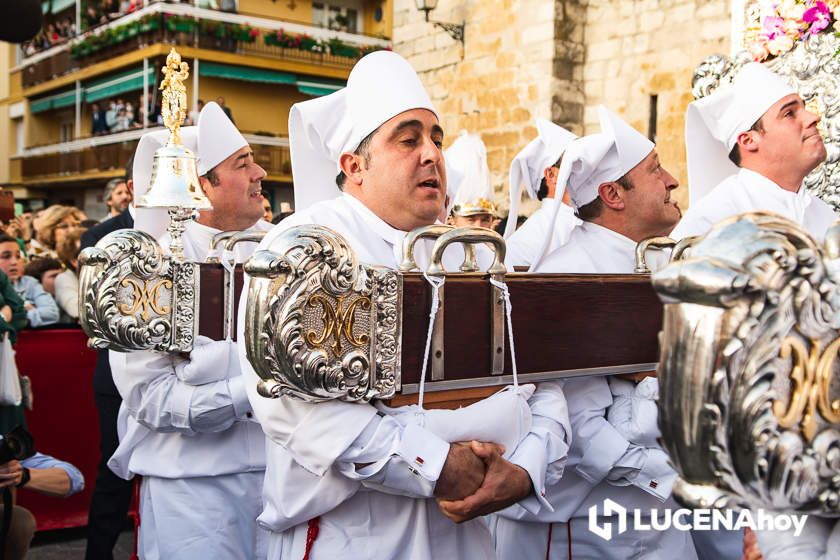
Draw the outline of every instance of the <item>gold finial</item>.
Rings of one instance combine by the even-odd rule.
[[[160,88],[162,92],[162,113],[164,125],[170,130],[169,144],[181,145],[179,130],[185,119],[187,106],[186,89],[183,82],[189,77],[189,68],[187,63],[182,61],[180,56],[173,47],[167,57],[165,66],[161,70],[164,75]]]

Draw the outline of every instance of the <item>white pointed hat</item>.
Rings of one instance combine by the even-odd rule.
[[[353,152],[365,138],[387,121],[405,111],[421,108],[437,114],[426,91],[414,70],[404,58],[392,51],[378,51],[367,55],[358,61],[349,75],[346,87],[332,94],[292,105],[289,119],[289,134],[296,210],[302,210],[316,202],[337,196],[340,192],[334,181],[340,169],[339,158],[342,153]]]
[[[545,169],[557,162],[568,144],[578,136],[546,119],[537,118],[536,122],[538,137],[529,142],[515,157],[511,164],[509,175],[509,182],[510,206],[505,234],[506,238],[515,231],[522,192],[524,188],[532,199],[536,198]]]
[[[450,195],[452,207],[451,213],[462,216],[470,216],[480,214],[497,214],[487,161],[486,148],[478,134],[468,134],[465,130],[446,151],[444,155],[447,167],[447,191]],[[450,170],[454,170],[456,178],[449,177]]]
[[[652,142],[625,122],[613,112],[602,105],[598,107],[601,132],[576,139],[569,143],[563,156],[558,174],[556,198],[562,197],[564,189],[568,189],[573,208],[577,209],[590,203],[599,196],[598,189],[601,184],[617,180],[625,175],[649,155],[655,146]],[[530,267],[532,271],[537,269],[548,248],[552,235],[547,235],[543,241],[539,256]],[[556,228],[557,215],[561,205],[555,205],[552,223]]]
[[[704,196],[727,177],[738,172],[738,167],[727,158],[740,134],[749,130],[767,111],[771,106],[784,97],[796,92],[785,80],[760,63],[750,63],[743,66],[734,79],[732,84],[722,85],[710,95],[690,103],[686,115],[686,148],[689,191],[689,203],[692,204]]]
[[[135,151],[132,168],[133,188],[133,201],[138,201],[149,189],[155,152],[166,144],[171,133],[165,128],[142,134]],[[135,208],[135,229],[144,231],[158,240],[165,232],[169,223],[168,212],[166,208]],[[188,126],[180,128],[181,143],[198,157],[198,132],[196,126]]]
[[[198,168],[198,174],[202,176],[242,148],[249,144],[217,103],[209,102],[204,106],[199,114],[197,126],[198,134],[198,151],[199,155]]]

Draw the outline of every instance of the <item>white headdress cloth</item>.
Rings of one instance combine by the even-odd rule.
[[[450,197],[450,204],[473,214],[480,213],[479,209],[489,213],[495,211],[494,196],[487,160],[486,148],[479,135],[463,131],[444,154],[447,172],[447,193]],[[493,206],[485,208],[479,204],[482,199]]]
[[[529,142],[515,157],[511,164],[509,172],[509,211],[505,233],[505,237],[512,235],[516,228],[522,190],[526,190],[531,198],[535,200],[543,176],[544,170],[555,163],[563,153],[569,143],[578,136],[546,119],[537,118],[536,122],[538,137]]]
[[[198,174],[203,175],[248,144],[240,132],[216,102],[208,102],[199,113],[197,126],[198,134],[198,151],[199,155]]]
[[[290,147],[294,180],[295,208],[299,211],[319,201],[335,197],[340,193],[334,179],[339,170],[339,157],[342,153],[354,151],[362,140],[384,123],[400,113],[417,108],[427,109],[437,114],[426,91],[414,70],[404,58],[392,51],[378,51],[361,58],[349,75],[346,87],[332,94],[292,105],[289,120]]]

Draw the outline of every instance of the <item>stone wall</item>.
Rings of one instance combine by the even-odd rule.
[[[579,1],[509,0],[441,0],[430,16],[431,20],[459,23],[466,20],[464,47],[444,31],[425,21],[423,13],[417,10],[415,0],[396,0],[394,4],[394,50],[406,57],[418,72],[442,117],[442,124],[447,133],[447,146],[463,130],[479,133],[487,148],[489,165],[498,203],[507,208],[507,179],[510,162],[519,150],[536,135],[535,117],[554,119],[580,130],[583,102],[582,78],[584,9]],[[559,29],[571,37],[563,39],[562,61],[558,63],[555,36]],[[567,4],[572,6],[568,9],[555,10]]]
[[[682,187],[678,198],[685,206],[687,199],[684,136],[684,116],[687,105],[693,98],[690,92],[693,70],[702,59],[711,54],[728,54],[730,50],[730,26],[731,0],[590,0],[587,7],[585,36],[586,52],[583,76],[586,107],[583,126],[587,132],[598,131],[597,105],[602,103],[614,110],[640,131],[647,134],[651,112],[651,95],[657,95],[656,141],[662,164],[677,177]]]
[[[512,157],[537,134],[533,124],[536,117],[548,118],[578,133],[598,131],[596,105],[604,103],[645,134],[649,131],[652,95],[656,95],[656,134],[661,160],[682,184],[686,183],[683,122],[686,105],[691,101],[690,84],[694,67],[708,54],[729,52],[731,0],[493,0],[441,0],[429,19],[450,22],[466,21],[464,48],[443,31],[425,21],[414,0],[394,0],[394,49],[411,62],[430,92],[442,117],[449,144],[462,129],[479,133],[486,145],[493,183],[501,206],[507,208],[507,174]],[[687,189],[681,189],[680,201],[687,201]]]

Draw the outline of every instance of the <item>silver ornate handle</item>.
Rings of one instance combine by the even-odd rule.
[[[402,272],[407,272],[419,270],[419,268],[414,257],[414,248],[416,244],[420,239],[427,238],[437,239],[442,235],[455,229],[453,225],[439,224],[434,224],[418,228],[408,233],[403,241],[402,252],[403,257],[399,269]],[[474,246],[470,245],[465,245],[465,259],[461,267],[461,272],[474,272],[478,270]]]
[[[232,251],[237,244],[247,242],[252,242],[259,243],[265,236],[267,232],[261,231],[256,232],[252,231],[239,231],[235,232],[225,240],[224,247],[224,251]]]
[[[686,255],[690,256],[690,252],[689,250],[692,245],[702,239],[703,235],[698,235],[696,236],[689,236],[684,238],[677,242],[673,248],[670,261],[675,261],[684,259]]]
[[[430,265],[427,272],[430,276],[442,276],[447,273],[442,263],[444,251],[451,243],[462,243],[465,248],[478,244],[489,243],[494,247],[494,260],[487,271],[494,280],[501,281],[506,273],[504,262],[506,247],[504,238],[493,230],[473,226],[454,229],[440,236],[433,246]],[[491,290],[490,310],[491,314],[490,334],[491,346],[491,370],[494,375],[501,375],[504,371],[504,296],[499,287],[492,285]],[[440,304],[432,334],[432,348],[431,381],[438,381],[444,379],[444,294],[445,286],[438,289]]]
[[[456,242],[469,246],[482,243],[490,243],[494,248],[494,260],[487,272],[493,276],[504,275],[507,271],[504,262],[506,251],[505,239],[493,230],[472,226],[454,229],[440,236],[433,246],[431,260],[427,273],[436,276],[441,276],[447,272],[442,263],[443,254],[447,246]]]
[[[646,254],[649,249],[660,249],[673,248],[677,245],[676,241],[668,237],[662,236],[645,239],[639,242],[636,247],[635,256],[636,264],[635,269],[635,273],[648,274],[651,272],[646,261]]]

